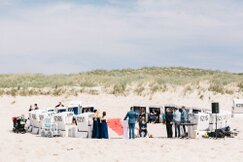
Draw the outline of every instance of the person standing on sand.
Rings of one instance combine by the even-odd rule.
[[[103,139],[108,139],[109,138],[108,131],[107,121],[106,117],[106,113],[105,110],[102,114],[101,122],[100,127],[101,132],[100,130],[101,134],[100,132],[100,138]]]
[[[94,110],[93,124],[92,137],[92,138],[97,139],[100,137],[100,133],[98,132],[100,132],[99,127],[100,123],[100,119],[99,114],[97,110]]]
[[[167,108],[166,110],[165,117],[165,121],[167,134],[167,138],[172,138],[173,136],[172,126],[173,124],[173,116],[172,109],[171,108]]]
[[[129,112],[128,111],[124,119],[125,121],[128,117],[129,118],[128,122],[129,128],[129,139],[132,139],[130,138],[134,139],[135,137],[134,131],[135,127],[135,125],[138,115],[135,111],[132,110],[132,107]]]
[[[180,138],[180,129],[181,117],[181,113],[178,108],[173,109],[175,110],[173,115],[175,130],[175,137],[178,138],[176,137]]]

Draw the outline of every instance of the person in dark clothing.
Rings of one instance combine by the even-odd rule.
[[[155,123],[156,121],[156,115],[157,115],[154,109],[153,109],[149,115],[149,122],[151,123]]]
[[[142,119],[144,116],[146,120],[146,113],[144,108],[142,108],[140,113],[139,116],[139,121],[142,120]]]
[[[139,133],[140,137],[146,137],[147,135],[147,123],[145,117],[143,116],[139,122]]]
[[[106,113],[105,110],[102,114],[101,122],[100,127],[100,138],[103,139],[108,139],[109,138],[108,131],[107,121],[106,117]]]
[[[99,131],[100,123],[100,119],[99,114],[97,110],[94,110],[93,124],[92,137],[93,138],[94,138],[98,139],[100,136],[100,129]]]
[[[172,138],[173,136],[172,126],[173,124],[173,113],[171,109],[169,108],[167,108],[166,111],[165,118],[166,126],[167,136],[168,138]]]

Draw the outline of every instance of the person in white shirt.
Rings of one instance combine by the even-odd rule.
[[[185,107],[183,105],[181,112],[181,123],[187,123],[188,121],[188,112],[187,112]],[[184,132],[184,136],[186,136],[186,134],[187,134],[185,125],[182,126]]]
[[[176,137],[180,138],[180,129],[181,117],[181,113],[178,108],[175,108],[174,110],[173,117],[175,129],[175,137],[178,138]]]

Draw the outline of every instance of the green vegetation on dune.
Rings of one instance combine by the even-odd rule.
[[[164,68],[154,67],[149,68],[134,69],[112,70],[98,70],[76,74],[60,74],[56,75],[34,74],[14,74],[0,75],[0,95],[36,95],[40,94],[45,95],[60,95],[66,92],[61,88],[66,87],[75,89],[79,88],[80,90],[74,93],[81,93],[86,91],[82,88],[102,87],[110,93],[117,95],[124,94],[130,87],[134,86],[133,92],[140,95],[145,91],[147,87],[151,94],[162,91],[166,91],[168,86],[183,86],[185,85],[195,86],[204,81],[209,84],[208,90],[217,93],[236,93],[232,90],[224,89],[229,85],[234,85],[238,92],[243,90],[243,75],[241,74],[218,71],[177,67]],[[42,92],[43,87],[51,89],[49,92]],[[187,86],[187,89],[193,89],[191,88]]]

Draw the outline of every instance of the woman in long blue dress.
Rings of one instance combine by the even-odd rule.
[[[100,127],[100,131],[101,135],[100,133],[100,138],[104,139],[108,139],[109,137],[108,133],[108,129],[106,117],[106,113],[105,110],[102,114],[101,123]]]
[[[100,118],[97,110],[94,110],[93,124],[92,137],[93,138],[98,139],[100,136],[100,129],[99,131],[100,123]]]

